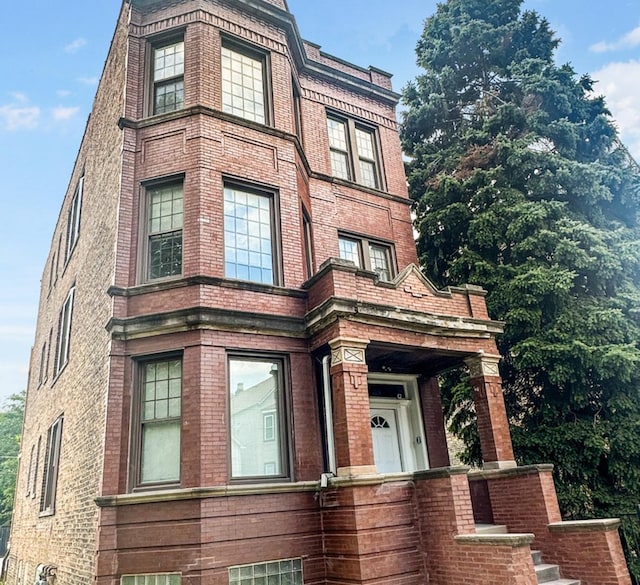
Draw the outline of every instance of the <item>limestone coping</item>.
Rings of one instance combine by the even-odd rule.
[[[555,467],[551,464],[540,464],[538,465],[532,465],[516,467],[512,467],[499,469],[492,469],[474,470],[469,472],[469,480],[472,481],[510,478],[520,476],[533,475],[543,473],[552,472]]]
[[[511,534],[478,534],[458,535],[453,538],[457,544],[476,545],[503,546],[508,546],[514,548],[518,548],[530,545],[535,540],[535,535],[531,533],[515,533]]]
[[[554,523],[548,525],[550,532],[555,533],[595,532],[603,532],[616,531],[621,523],[620,519],[614,518],[612,519],[598,519],[575,521],[565,521]]]

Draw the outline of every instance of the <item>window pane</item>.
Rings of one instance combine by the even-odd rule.
[[[332,175],[336,177],[348,180],[350,179],[350,176],[348,160],[348,156],[346,153],[334,151],[330,151],[330,155],[332,171]]]
[[[152,236],[149,241],[149,278],[152,279],[180,275],[182,271],[182,232],[180,231],[158,236]]]
[[[183,79],[162,84],[158,84],[155,89],[154,110],[155,115],[178,110],[183,108],[184,102],[184,84]]]
[[[348,150],[347,141],[346,125],[344,122],[329,118],[328,117],[327,122],[330,148],[340,150],[346,152]]]
[[[374,244],[369,244],[369,252],[371,264],[371,270],[377,273],[380,280],[389,281],[391,280],[391,272],[389,262],[389,249],[385,246]]]
[[[181,41],[164,47],[156,48],[154,56],[154,81],[159,81],[184,74],[184,42]]]
[[[253,477],[283,474],[281,441],[277,431],[277,425],[280,417],[282,365],[280,361],[262,360],[246,360],[234,358],[230,360],[230,387],[232,470],[232,477]]]
[[[180,436],[181,424],[179,420],[175,421],[156,423],[143,424],[141,459],[141,483],[176,481],[180,480]]]
[[[273,253],[271,197],[238,190],[233,188],[225,187],[224,223],[225,227],[225,273],[227,277],[253,281],[269,284],[274,284],[274,257]]]
[[[266,123],[266,116],[264,84],[264,63],[263,59],[250,56],[223,46],[222,51],[222,95],[223,111],[260,123]]]
[[[355,132],[357,149],[358,149],[358,156],[362,159],[375,160],[375,152],[372,132],[364,130],[360,128],[356,128]]]
[[[367,161],[360,160],[360,183],[367,187],[376,188],[378,187],[375,167],[374,163]]]
[[[356,266],[360,267],[361,266],[359,250],[359,242],[350,239],[344,238],[339,238],[339,250],[340,258],[346,260],[353,262]]]

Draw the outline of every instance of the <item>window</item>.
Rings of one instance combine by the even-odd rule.
[[[151,280],[182,275],[183,223],[183,184],[181,180],[180,182],[158,185],[148,188],[148,195],[147,200],[148,210],[147,214],[148,218],[147,229],[148,238],[147,251],[147,278]]]
[[[274,195],[232,186],[224,186],[224,215],[225,277],[267,284],[277,284],[276,257],[274,246]]]
[[[222,108],[224,112],[238,116],[248,120],[264,124],[268,123],[267,106],[266,77],[266,56],[259,52],[227,42],[222,45]]]
[[[81,211],[84,180],[84,175],[79,181],[74,194],[68,214],[65,262],[68,261],[74,249],[80,234],[80,229]]]
[[[41,447],[41,437],[39,437],[36,450],[36,454],[32,479],[31,494],[32,498],[35,498],[36,494],[37,478],[40,461]]]
[[[231,441],[231,474],[232,478],[279,477],[286,476],[287,470],[283,435],[284,391],[284,361],[280,359],[245,357],[230,357],[229,366]]]
[[[152,69],[153,73],[152,82],[152,108],[153,114],[163,114],[184,108],[184,40],[175,40],[169,43],[152,48]]]
[[[375,272],[380,280],[385,281],[389,281],[393,278],[391,246],[383,243],[371,241],[367,239],[345,236],[339,236],[339,254],[341,259],[347,260],[352,262],[358,267]]]
[[[28,469],[27,486],[26,495],[27,497],[31,495],[31,491],[33,474],[33,468],[34,462],[36,445],[33,445],[30,454],[29,465]]]
[[[134,458],[137,468],[136,473],[137,485],[169,483],[174,484],[180,482],[181,416],[182,386],[182,360],[178,357],[140,363],[139,371],[138,421],[139,427],[136,438],[136,453]]]
[[[39,372],[38,382],[41,386],[47,379],[47,344],[45,341],[42,346],[40,357]]]
[[[297,83],[295,79],[292,78],[292,92],[293,102],[294,124],[295,133],[298,138],[302,141],[302,126],[301,103],[301,99],[300,90]]]
[[[283,585],[303,585],[303,580],[302,559],[292,559],[239,566],[229,568],[229,585],[268,585],[272,584]]]
[[[45,465],[43,474],[40,512],[44,514],[55,514],[55,502],[58,477],[61,445],[62,428],[63,418],[60,416],[48,430],[45,457]]]
[[[129,575],[123,575],[121,578],[121,585],[181,585],[181,573],[167,573],[165,574],[151,574]]]
[[[308,280],[314,274],[313,268],[313,249],[312,244],[311,221],[306,211],[303,206],[302,215],[303,243],[303,250],[305,262],[306,276]]]
[[[59,374],[68,362],[70,350],[70,339],[75,288],[74,286],[69,292],[59,316],[58,328],[57,347],[55,363],[55,376]]]
[[[375,130],[356,123],[350,119],[328,116],[327,123],[332,174],[339,178],[356,182],[367,187],[380,188],[381,183],[376,145]]]

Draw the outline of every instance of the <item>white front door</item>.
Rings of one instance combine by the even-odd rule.
[[[398,431],[397,411],[393,408],[371,408],[370,412],[371,422],[371,428],[375,463],[378,473],[383,473],[402,472],[403,468]]]

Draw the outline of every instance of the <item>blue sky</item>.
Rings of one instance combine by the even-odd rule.
[[[5,26],[0,39],[0,53],[5,56],[0,84],[0,153],[5,187],[1,193],[6,222],[0,251],[0,401],[26,387],[29,356],[37,314],[40,280],[54,228],[120,8],[120,0],[69,0],[49,3],[42,0],[36,3],[10,2],[3,9]],[[557,56],[559,62],[571,62],[578,73],[589,73],[600,82],[596,89],[605,95],[627,145],[640,161],[640,5],[637,0],[525,0],[525,6],[546,16],[563,42]],[[418,73],[413,51],[425,19],[435,11],[436,2],[431,0],[287,0],[303,37],[320,45],[324,51],[362,66],[372,65],[394,73],[394,87],[399,90]]]

